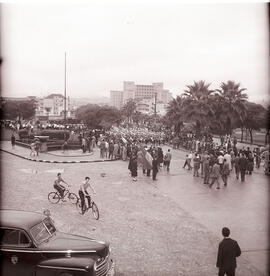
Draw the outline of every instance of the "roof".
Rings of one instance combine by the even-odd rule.
[[[55,97],[65,98],[64,97],[62,94],[58,94],[54,93],[52,94],[51,94],[45,97],[45,99],[51,99]]]
[[[0,212],[0,227],[10,227],[19,228],[27,230],[31,228],[34,225],[38,223],[42,220],[43,220],[45,216],[43,214],[35,212],[17,210],[13,210],[1,209]]]

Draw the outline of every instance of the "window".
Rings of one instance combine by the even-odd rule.
[[[23,231],[14,229],[2,229],[1,227],[0,232],[0,237],[1,245],[6,245],[21,246],[28,247],[30,244],[31,243],[29,239],[25,233]]]

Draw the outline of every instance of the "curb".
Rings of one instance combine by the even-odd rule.
[[[88,156],[92,156],[94,153],[93,152],[89,154],[79,155],[72,155],[74,156],[66,155],[61,155],[55,154],[48,152],[46,154],[58,157],[73,157],[71,158],[76,157],[83,157],[84,155],[84,157]]]
[[[91,160],[71,161],[64,161],[50,160],[36,159],[28,157],[25,157],[21,155],[16,154],[6,150],[0,149],[0,151],[4,151],[2,152],[8,153],[17,157],[30,161],[38,162],[49,163],[61,163],[66,164],[77,163],[96,163],[117,161],[119,159],[114,159],[96,160]]]

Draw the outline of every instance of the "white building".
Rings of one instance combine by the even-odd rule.
[[[156,103],[157,106],[162,104],[166,106],[172,99],[172,94],[167,90],[163,89],[163,83],[152,83],[152,85],[136,85],[135,82],[129,81],[124,81],[123,86],[123,91],[111,91],[111,105],[120,108],[130,99],[138,100],[145,99],[150,99],[154,100],[154,104]],[[148,101],[144,101],[137,105],[140,105],[139,109],[143,110],[147,110],[150,115],[151,109],[145,106],[150,106]],[[165,109],[160,107],[160,111],[161,110]],[[141,112],[144,113],[146,112]]]
[[[153,98],[149,99],[141,99],[141,100],[137,102],[137,106],[136,110],[144,114],[155,114],[155,111],[157,115],[161,115],[162,116],[166,114],[166,110],[167,104],[166,104],[162,102],[157,102],[156,105],[156,112],[155,109],[155,99]]]
[[[64,97],[62,94],[50,94],[50,95],[44,98],[42,98],[38,99],[38,101],[35,116],[36,114],[36,119],[43,120],[63,120],[64,118],[64,112],[65,108]],[[75,118],[75,107],[72,103],[72,101],[68,98],[67,97],[66,104],[66,108],[67,112],[66,114],[66,118]]]
[[[119,109],[121,109],[123,105],[123,91],[110,91],[110,99],[111,105]]]

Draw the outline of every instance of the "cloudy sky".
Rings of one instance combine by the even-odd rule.
[[[218,88],[221,82],[233,80],[245,87],[251,101],[260,102],[269,98],[269,52],[267,5],[263,3],[222,4],[218,3],[200,4],[178,4],[174,1],[143,2],[144,1],[98,1],[62,4],[16,4],[2,4],[1,45],[3,60],[1,71],[2,77],[2,95],[20,97],[29,95],[44,96],[50,93],[64,93],[64,53],[67,52],[67,95],[73,97],[109,96],[109,90],[122,90],[124,80],[133,81],[138,84],[151,84],[155,82],[163,82],[165,88],[170,90],[174,96],[181,94],[187,85],[199,80],[204,80],[212,84],[211,89]]]

